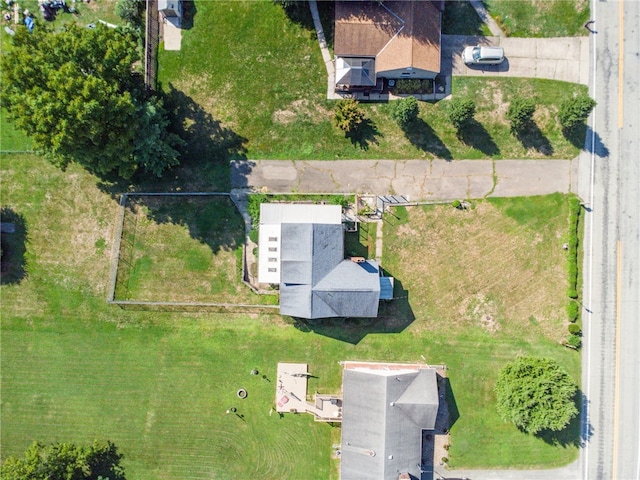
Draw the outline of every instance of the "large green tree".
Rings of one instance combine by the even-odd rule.
[[[5,460],[0,469],[0,476],[4,480],[125,480],[124,469],[119,465],[123,455],[118,453],[116,446],[112,442],[102,443],[96,443],[90,446],[80,446],[70,443],[59,443],[46,446],[40,443],[33,443],[25,453],[24,458],[19,458],[10,457]]]
[[[95,30],[72,25],[57,33],[39,27],[31,34],[24,28],[19,28],[1,61],[2,73],[2,104],[8,111],[16,126],[32,138],[36,149],[42,152],[54,163],[64,168],[69,162],[77,162],[94,173],[103,174],[114,172],[127,179],[140,170],[160,176],[165,169],[178,163],[178,153],[174,148],[182,141],[167,131],[168,119],[161,101],[148,95],[139,74],[134,71],[139,58],[137,41],[133,33],[125,29],[112,29],[98,23]]]
[[[523,431],[534,434],[544,430],[558,431],[564,429],[568,424],[578,413],[575,403],[576,385],[566,371],[554,360],[545,358],[527,357],[520,357],[505,367],[500,373],[495,389],[497,397],[497,411],[505,421],[510,421]]]

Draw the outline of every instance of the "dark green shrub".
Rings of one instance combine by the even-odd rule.
[[[264,194],[254,194],[248,196],[248,201],[247,210],[252,219],[252,223],[255,228],[259,224],[260,216],[260,204],[268,202],[268,196]]]
[[[473,100],[469,99],[454,98],[449,103],[447,107],[447,115],[450,121],[455,128],[458,129],[471,120],[475,113],[475,104]]]
[[[418,103],[415,97],[407,97],[394,102],[392,109],[391,116],[402,129],[412,124],[417,119],[419,111]]]
[[[580,94],[582,95],[575,96],[561,103],[558,114],[559,121],[563,129],[569,131],[584,123],[590,113],[596,105],[596,102],[586,94]]]
[[[354,99],[342,99],[337,102],[335,113],[335,125],[346,133],[356,130],[364,122],[365,116],[364,112],[359,107],[358,101]]]
[[[569,321],[573,323],[574,322],[576,321],[578,316],[579,310],[578,304],[575,302],[570,302],[567,307],[567,313]]]
[[[573,334],[571,335],[569,335],[569,336],[566,343],[569,347],[576,349],[580,349],[582,344],[582,340],[580,336]]]
[[[535,111],[535,104],[532,98],[519,97],[511,101],[505,116],[510,121],[511,130],[514,132],[520,132],[531,123],[533,115]]]
[[[254,228],[251,228],[253,229],[249,232],[249,239],[253,242],[257,244],[259,239],[259,233],[258,229]]]
[[[141,23],[141,15],[144,2],[137,0],[118,0],[115,9],[118,16],[130,24],[137,25]]]
[[[569,324],[568,329],[569,333],[573,335],[579,335],[581,331],[581,330],[580,326],[574,323],[570,323],[572,324]]]

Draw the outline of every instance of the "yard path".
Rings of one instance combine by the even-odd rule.
[[[544,195],[559,192],[577,192],[579,163],[577,158],[573,160],[468,160],[448,161],[439,159],[427,160],[346,160],[329,161],[307,160],[237,160],[231,162],[231,184],[233,189],[248,189],[273,193],[305,192],[310,193],[357,193],[379,195],[397,194],[406,196],[412,201],[445,201],[468,198],[507,197]]]

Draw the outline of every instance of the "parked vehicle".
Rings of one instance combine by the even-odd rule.
[[[477,65],[484,64],[493,65],[502,63],[504,60],[504,51],[502,47],[484,46],[476,45],[478,46],[470,46],[465,48],[462,55],[465,64],[470,65]]]

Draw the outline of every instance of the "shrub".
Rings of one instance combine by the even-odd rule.
[[[582,344],[582,340],[580,336],[573,334],[572,334],[568,337],[566,345],[577,350],[578,349],[580,349]]]
[[[402,128],[407,127],[417,119],[419,111],[418,103],[415,97],[407,97],[395,102],[392,108],[391,116],[398,124]]]
[[[450,121],[456,129],[458,129],[471,120],[475,112],[475,104],[473,100],[469,99],[462,99],[454,98],[449,103],[447,107],[447,115]]]
[[[254,194],[248,196],[248,201],[247,210],[252,219],[252,223],[255,228],[259,224],[260,216],[260,204],[268,202],[268,196],[264,194]]]
[[[580,326],[574,323],[570,323],[572,324],[569,324],[568,329],[569,333],[573,335],[579,335],[581,331],[581,330]]]
[[[573,97],[560,104],[558,115],[559,121],[563,129],[569,131],[575,128],[582,123],[584,123],[590,113],[596,105],[596,101],[584,93]]]
[[[337,102],[335,113],[335,123],[340,129],[347,133],[354,131],[362,124],[365,118],[365,114],[359,107],[358,101],[354,99],[342,99]]]
[[[567,294],[569,298],[573,299],[577,299],[578,298],[578,294],[577,290],[573,289],[569,289]]]
[[[144,4],[145,3],[138,0],[118,0],[115,9],[118,16],[129,23],[136,25],[141,22],[141,9]]]
[[[579,311],[578,304],[575,302],[570,302],[567,307],[567,312],[569,321],[573,323],[577,320],[578,315]]]
[[[461,207],[461,203],[460,200],[455,200],[452,202],[452,206],[457,209],[459,209]]]
[[[506,114],[506,118],[509,120],[512,132],[520,132],[532,121],[532,117],[535,111],[535,102],[530,98],[525,98],[519,97],[511,101]]]

